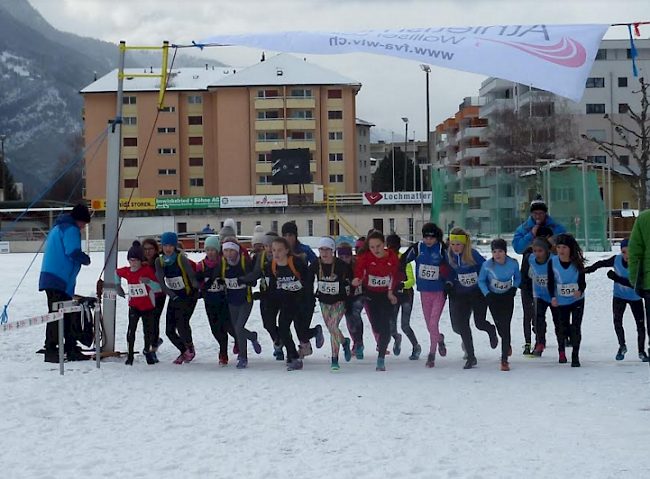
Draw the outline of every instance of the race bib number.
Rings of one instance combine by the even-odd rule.
[[[318,285],[318,289],[319,293],[329,295],[339,295],[339,283],[335,282],[319,281]]]
[[[548,276],[546,275],[537,275],[534,278],[535,282],[538,286],[545,287],[549,286],[548,285]]]
[[[421,264],[418,268],[418,275],[420,279],[429,280],[434,281],[439,279],[439,266]]]
[[[129,284],[129,296],[133,298],[144,297],[148,296],[146,287],[143,283],[140,283],[136,284]]]
[[[289,281],[287,282],[282,282],[278,284],[278,287],[283,290],[291,292],[295,292],[300,290],[302,289],[302,285],[300,281]]]
[[[171,277],[173,278],[167,277],[165,279],[165,283],[166,285],[169,289],[178,291],[179,290],[185,289],[185,284],[182,276],[177,276],[179,277]]]
[[[570,284],[559,284],[558,287],[558,292],[559,296],[568,298],[573,296],[573,294],[577,291],[579,291],[579,285],[574,283]]]
[[[371,275],[369,275],[368,280],[368,284],[370,287],[379,288],[385,288],[389,287],[390,281],[390,277],[388,276],[379,277]]]
[[[509,290],[512,286],[512,282],[508,281],[509,282],[504,282],[493,279],[491,283],[491,286],[494,291],[502,291],[504,292]]]
[[[476,285],[478,280],[478,275],[475,271],[471,273],[463,274],[458,274],[458,280],[461,285],[465,287],[471,287]]]
[[[226,287],[229,289],[243,289],[247,286],[244,285],[240,285],[237,278],[225,278]]]
[[[217,293],[222,292],[225,290],[225,286],[217,281],[215,281],[217,280],[213,281],[209,289],[208,288],[208,292],[213,293]]]

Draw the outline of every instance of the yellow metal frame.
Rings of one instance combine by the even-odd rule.
[[[337,211],[337,201],[336,194],[330,195],[329,191],[335,191],[335,188],[329,187],[323,187],[323,190],[325,197],[327,220],[327,224],[329,229],[330,220],[334,219],[337,223],[341,227],[350,234],[358,237],[360,235],[341,214]]]
[[[164,107],[164,99],[166,91],[168,76],[169,78],[168,68],[169,50],[170,46],[168,41],[164,41],[162,47],[142,46],[128,46],[122,43],[119,47],[121,51],[134,50],[162,50],[162,63],[161,74],[158,75],[154,74],[131,74],[127,75],[123,72],[118,72],[118,78],[123,79],[128,76],[130,78],[136,77],[143,78],[161,78],[161,83],[158,104],[158,111],[162,110]]]

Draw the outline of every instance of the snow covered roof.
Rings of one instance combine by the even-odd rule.
[[[246,68],[228,67],[192,68],[185,68],[173,69],[170,80],[168,90],[173,91],[204,91],[212,87],[261,86],[300,85],[339,85],[362,86],[359,82],[322,67],[287,54],[280,54]],[[155,74],[160,75],[161,69],[148,69],[136,68],[125,70],[124,90],[128,92],[147,91],[156,91],[160,89],[160,78],[128,77],[137,74]],[[112,92],[117,90],[117,70],[114,70],[83,89],[81,94]]]
[[[376,125],[374,124],[359,118],[356,118],[356,124],[359,125],[372,127]]]

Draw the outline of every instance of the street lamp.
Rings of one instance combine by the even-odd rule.
[[[431,69],[429,65],[424,64],[420,64],[421,69],[426,75],[426,133],[426,147],[427,145],[426,159],[427,163],[431,164],[431,159],[430,154],[431,150],[430,145],[430,105],[429,80],[429,76]]]
[[[2,181],[3,197],[3,201],[7,201],[6,175],[6,168],[5,149],[4,144],[5,146],[6,135],[2,134],[0,137],[0,152],[2,159]]]
[[[407,156],[408,134],[408,127],[409,119],[406,117],[402,117],[402,120],[405,124],[405,128],[404,151],[404,156],[405,160],[404,165],[405,163],[404,172],[404,186],[403,191],[406,191],[407,187],[407,180],[406,182],[407,170],[406,168],[407,164]]]

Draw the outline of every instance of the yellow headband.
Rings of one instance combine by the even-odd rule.
[[[450,242],[459,242],[465,244],[467,243],[467,236],[465,235],[461,235],[452,234],[449,238]]]

